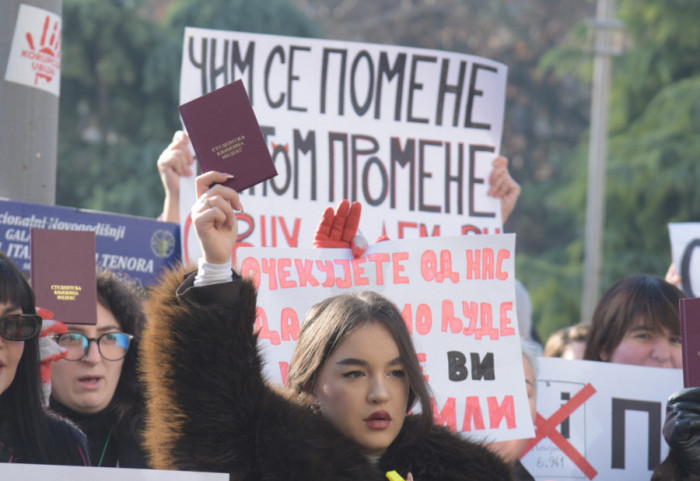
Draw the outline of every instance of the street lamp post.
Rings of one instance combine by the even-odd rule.
[[[589,139],[588,184],[586,214],[584,272],[581,317],[581,322],[590,322],[600,291],[600,283],[602,248],[602,238],[605,210],[605,178],[608,128],[608,109],[611,73],[611,57],[620,53],[613,45],[614,30],[621,28],[621,22],[614,20],[615,0],[598,0],[596,18],[593,22],[594,32],[594,66],[592,88],[590,141]]]

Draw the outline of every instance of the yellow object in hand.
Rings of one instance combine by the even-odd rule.
[[[397,471],[393,470],[386,473],[386,478],[387,478],[391,481],[405,481],[403,477],[397,472]]]

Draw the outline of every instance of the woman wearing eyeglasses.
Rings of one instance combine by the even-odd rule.
[[[40,360],[38,335],[41,329],[41,318],[36,315],[34,294],[23,275],[10,259],[0,252],[0,462],[43,464],[89,465],[85,436],[69,422],[47,412],[43,409],[39,364]]]
[[[58,344],[66,350],[68,356],[54,364],[51,377],[52,391],[50,402],[51,408],[75,422],[87,434],[92,464],[97,466],[143,468],[147,467],[140,441],[144,406],[142,391],[137,376],[136,360],[138,347],[138,336],[145,320],[139,296],[129,285],[110,272],[98,272],[97,284],[98,302],[97,325],[67,324],[68,332],[55,337]]]

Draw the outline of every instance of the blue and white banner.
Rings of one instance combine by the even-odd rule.
[[[9,256],[23,272],[30,273],[30,245],[32,228],[61,230],[88,231],[95,232],[97,249],[96,262],[98,268],[103,268],[127,275],[137,283],[146,286],[154,284],[163,269],[179,261],[181,253],[180,245],[179,226],[174,223],[162,222],[152,219],[71,208],[53,206],[0,199],[0,250]]]

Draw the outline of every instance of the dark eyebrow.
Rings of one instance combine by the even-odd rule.
[[[119,325],[113,326],[115,325],[108,325],[110,326],[106,326],[99,328],[98,327],[98,332],[108,332],[112,331],[112,332],[116,330],[121,332],[122,330],[120,326]]]
[[[336,363],[337,365],[346,366],[350,366],[354,365],[365,366],[368,364],[366,361],[360,359],[354,358],[347,358],[341,360]]]
[[[355,365],[360,366],[367,366],[368,362],[364,360],[355,358],[347,358],[341,360],[336,363],[337,365],[346,366],[351,366]],[[397,365],[402,365],[403,363],[400,357],[397,357],[389,362],[388,365],[392,366]]]
[[[115,332],[115,330],[121,332],[121,327],[117,326],[109,325],[111,326],[105,326],[97,329],[98,334],[108,332]],[[73,324],[68,327],[68,331],[71,332],[83,334],[85,335],[85,330],[83,325],[77,325]],[[92,327],[90,326],[84,326],[87,327]]]

